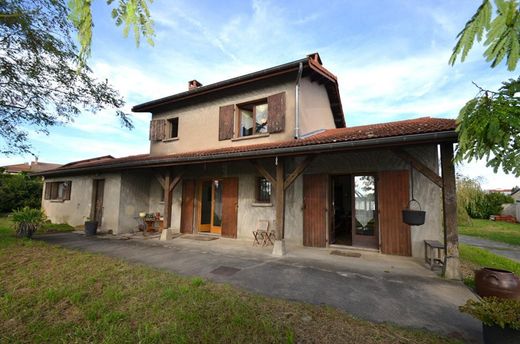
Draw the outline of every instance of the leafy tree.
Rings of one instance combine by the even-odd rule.
[[[70,9],[64,0],[0,0],[0,135],[4,141],[0,148],[0,153],[30,153],[31,148],[28,142],[28,129],[47,133],[49,127],[70,122],[83,111],[95,112],[107,108],[114,108],[123,125],[129,128],[133,126],[127,114],[120,110],[124,106],[124,101],[117,91],[105,81],[96,80],[86,62],[90,49],[92,29],[91,1],[70,0]],[[132,27],[138,43],[141,32],[150,41],[153,34],[148,9],[146,5],[149,0],[119,0],[119,5],[111,12],[117,25],[124,25],[125,35]],[[73,32],[77,32],[81,48],[76,47],[73,38]],[[112,4],[113,0],[107,0],[108,5]]]
[[[20,174],[0,174],[0,213],[7,213],[17,209],[25,207],[38,208],[41,206],[41,201],[43,185],[41,178],[27,176],[24,172]]]
[[[486,90],[478,86],[479,91],[475,98],[471,100],[461,109],[458,119],[459,145],[456,156],[456,161],[478,159],[485,158],[488,166],[493,167],[495,172],[500,168],[505,172],[520,176],[520,96],[520,78],[504,81],[501,88],[497,91]],[[509,70],[515,70],[520,56],[520,16],[518,0],[494,0],[496,14],[493,18],[493,5],[491,0],[484,0],[475,13],[458,35],[458,40],[454,48],[449,62],[453,65],[459,56],[462,63],[475,42],[482,42],[486,48],[484,56],[493,69],[505,59]]]

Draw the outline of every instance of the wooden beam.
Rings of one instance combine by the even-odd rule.
[[[459,256],[458,243],[457,214],[455,169],[453,159],[453,143],[440,143],[442,176],[443,185],[442,189],[443,209],[443,216],[445,251],[444,276],[449,279],[461,279]]]
[[[413,168],[420,172],[422,174],[429,179],[434,183],[441,188],[443,187],[443,181],[441,177],[437,173],[421,162],[409,153],[401,149],[394,149],[393,152],[399,157],[403,160],[411,164]]]
[[[277,181],[276,180],[258,161],[254,160],[250,160],[250,161],[255,167],[260,174],[269,181],[270,181],[272,185],[275,185]]]
[[[171,221],[171,210],[172,196],[172,192],[170,188],[171,180],[171,173],[167,172],[164,178],[163,190],[164,192],[164,212],[163,210],[164,227],[165,229],[170,227]]]
[[[305,169],[314,159],[314,156],[307,156],[294,170],[286,179],[284,183],[284,190],[285,190],[290,187],[290,186]]]
[[[163,189],[165,188],[164,179],[164,178],[161,174],[157,173],[156,172],[155,177],[160,184]]]
[[[182,174],[178,174],[171,182],[169,188],[170,192],[172,192],[176,186],[177,186],[182,179]]]
[[[279,158],[277,159],[276,170],[276,181],[275,185],[276,215],[276,240],[282,240],[284,235],[284,220],[285,200],[284,177],[284,160]]]

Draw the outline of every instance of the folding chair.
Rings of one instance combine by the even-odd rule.
[[[272,230],[267,229],[267,230],[264,234],[263,242],[263,246],[270,245],[274,245],[273,239],[274,240],[276,240],[276,232]]]
[[[253,246],[262,244],[262,246],[265,246],[265,238],[268,234],[269,222],[266,220],[258,220],[255,231],[252,231],[254,239],[253,244]]]

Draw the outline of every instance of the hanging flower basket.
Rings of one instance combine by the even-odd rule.
[[[408,208],[403,210],[402,212],[403,222],[407,224],[416,226],[419,225],[423,225],[425,222],[425,216],[426,212],[422,211],[420,203],[416,200],[412,198],[408,205]],[[411,205],[413,201],[414,202],[419,206],[419,210],[415,210],[411,209]]]

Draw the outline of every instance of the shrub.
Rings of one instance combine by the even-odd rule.
[[[19,209],[24,207],[37,208],[41,207],[41,201],[43,185],[41,178],[28,176],[24,173],[15,175],[3,174],[0,173],[0,213],[9,213],[15,209]]]
[[[468,300],[465,305],[459,307],[460,311],[471,315],[482,322],[484,325],[491,326],[498,326],[502,328],[508,327],[512,329],[520,330],[520,301],[510,299],[506,299],[494,297],[485,297],[480,301]]]
[[[17,236],[31,238],[34,233],[41,225],[45,220],[46,217],[43,211],[40,209],[25,207],[24,208],[16,210],[12,213],[11,218],[12,219],[14,228],[16,231]]]

